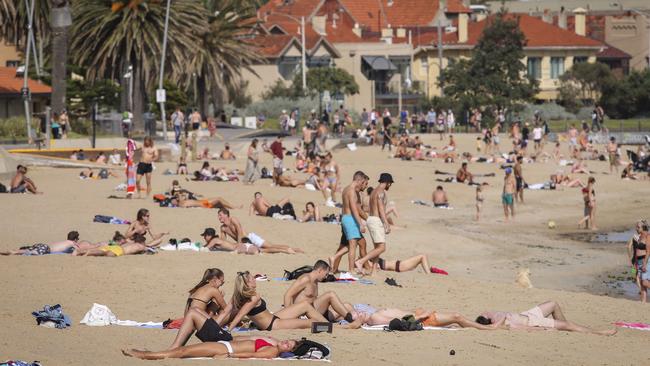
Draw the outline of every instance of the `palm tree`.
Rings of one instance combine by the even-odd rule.
[[[223,93],[228,87],[237,88],[241,86],[241,69],[246,68],[252,72],[251,65],[262,61],[254,46],[246,41],[244,36],[250,32],[255,24],[255,7],[249,1],[235,0],[203,0],[207,12],[209,27],[202,39],[202,45],[193,61],[190,70],[197,75],[197,89],[202,92],[199,101],[199,109],[205,115],[211,100],[215,106],[223,104]]]
[[[52,100],[51,104],[53,113],[59,113],[65,108],[66,102],[66,80],[67,74],[66,67],[68,55],[68,33],[71,22],[71,15],[67,0],[51,0],[50,16],[51,22],[51,32],[52,90]]]
[[[105,0],[86,0],[73,2],[73,12],[75,21],[71,30],[72,38],[72,62],[87,67],[86,77],[91,81],[107,78],[120,79],[130,65],[132,66],[134,127],[139,130],[143,129],[142,117],[147,90],[152,91],[155,87],[156,75],[159,70],[166,6],[164,1],[156,0],[132,0],[128,3]],[[187,66],[198,50],[201,38],[207,27],[204,7],[195,0],[173,0],[170,11],[169,34],[166,65],[169,65],[168,79],[177,82],[187,73]]]

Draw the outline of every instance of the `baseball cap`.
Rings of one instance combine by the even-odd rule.
[[[216,236],[216,232],[214,228],[206,228],[202,234],[199,235],[203,236]]]
[[[505,173],[507,174],[511,174],[512,172],[512,168],[509,167],[505,169]]]
[[[378,183],[393,183],[394,181],[392,175],[388,173],[381,173],[380,176]]]

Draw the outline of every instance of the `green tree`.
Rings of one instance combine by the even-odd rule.
[[[132,74],[134,86],[134,111],[134,127],[140,130],[144,128],[142,119],[147,91],[154,91],[159,69],[166,8],[166,2],[150,0],[132,1],[128,4],[116,3],[106,0],[86,0],[73,2],[74,23],[71,32],[72,61],[87,68],[86,76],[91,82],[107,78],[121,80],[129,65],[133,67]],[[170,14],[168,47],[166,57],[166,69],[170,80],[177,83],[186,75],[201,43],[202,32],[207,28],[205,9],[202,4],[192,0],[174,0],[171,5]]]
[[[286,98],[294,99],[297,97],[296,93],[296,89],[293,85],[286,85],[282,79],[277,79],[275,83],[268,87],[261,95],[262,99],[271,99],[279,97]]]
[[[608,116],[615,118],[629,118],[644,115],[650,115],[650,71],[645,70],[643,71],[634,71],[621,80],[610,80],[610,82],[604,84],[600,90],[602,94],[599,101]]]
[[[560,78],[560,101],[565,107],[569,108],[582,105],[582,101],[595,101],[600,98],[604,89],[609,85],[615,82],[615,77],[607,65],[600,63],[589,63],[585,62],[575,64],[566,72]]]
[[[359,93],[359,87],[352,75],[343,69],[331,67],[316,67],[308,69],[306,76],[306,80],[307,88],[312,95],[317,95],[319,92],[328,91],[332,94],[353,95]],[[296,95],[300,95],[302,86],[301,74],[296,74],[293,80],[293,89],[299,91]]]
[[[445,94],[454,100],[470,107],[480,107],[517,109],[524,103],[532,100],[538,91],[538,85],[537,81],[526,76],[526,67],[522,61],[525,56],[523,49],[526,45],[527,41],[518,24],[518,17],[506,13],[503,8],[495,16],[488,18],[487,23],[469,60],[460,60],[451,63],[443,72],[443,87]]]

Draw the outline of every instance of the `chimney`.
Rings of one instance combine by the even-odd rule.
[[[573,11],[575,18],[575,33],[578,35],[582,36],[586,36],[586,15],[587,11],[585,9],[581,8],[577,8],[573,10]]]
[[[357,37],[361,38],[362,36],[362,30],[357,22],[356,24],[355,22],[353,30],[352,31]]]
[[[558,16],[558,26],[563,29],[567,29],[567,14],[563,6],[562,6]]]
[[[468,15],[465,13],[460,13],[458,19],[458,43],[467,43],[468,39]]]
[[[314,31],[315,31],[320,35],[326,35],[326,21],[328,16],[325,15],[321,16],[313,16],[312,19],[312,24]]]
[[[552,15],[548,9],[545,9],[542,16],[542,19],[544,22],[552,24],[553,23],[553,19]]]

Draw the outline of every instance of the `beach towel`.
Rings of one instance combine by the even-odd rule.
[[[69,327],[71,325],[71,321],[69,317],[63,313],[61,305],[59,304],[53,306],[45,305],[42,310],[38,310],[31,313],[36,319],[37,325],[40,325],[62,329]]]
[[[121,224],[127,225],[132,223],[128,220],[119,219],[119,218],[113,216],[99,215],[95,215],[93,221],[94,222],[103,223],[116,224],[123,225]]]
[[[160,246],[159,249],[165,251],[188,251],[207,252],[211,251],[207,248],[203,247],[200,242],[190,243],[192,242],[183,242],[176,245],[171,243]]]
[[[624,322],[620,321],[613,323],[613,324],[619,327],[633,329],[645,331],[650,331],[650,324],[637,322],[636,323],[632,322]]]
[[[421,200],[414,200],[410,201],[414,204],[419,205],[435,208],[442,209],[446,209],[450,210],[454,208],[450,206],[439,206],[437,207],[432,203]]]
[[[104,326],[113,325],[137,327],[163,329],[163,322],[141,322],[129,320],[119,320],[115,314],[105,305],[94,303],[90,310],[86,313],[80,322],[81,324],[85,324],[89,326]]]
[[[41,366],[41,363],[38,361],[29,362],[14,360],[10,360],[0,363],[0,366]]]
[[[386,328],[387,329],[388,328],[388,324],[384,325],[372,325],[374,326],[367,325],[363,325],[361,328],[365,330],[374,331],[382,331]],[[423,330],[436,330],[453,331],[460,330],[464,328],[444,327],[423,326]]]

